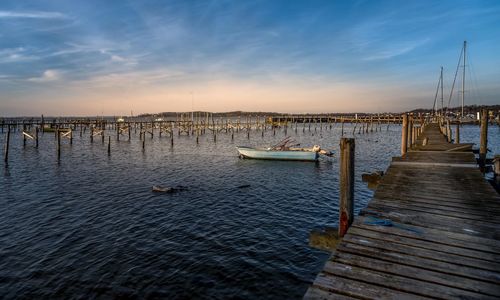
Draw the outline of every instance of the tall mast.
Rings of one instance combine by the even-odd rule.
[[[463,50],[463,67],[462,86],[462,105],[461,118],[463,118],[464,114],[464,104],[465,86],[465,76],[466,58],[466,41],[464,41]]]
[[[443,93],[443,67],[441,66],[440,80],[441,90],[441,116],[443,113],[444,106]]]

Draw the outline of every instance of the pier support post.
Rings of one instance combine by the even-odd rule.
[[[61,131],[58,129],[56,129],[57,139],[57,158],[60,159],[61,149]]]
[[[111,153],[111,136],[108,136],[108,144],[107,151],[109,157]]]
[[[480,138],[480,147],[479,156],[481,164],[483,167],[486,159],[487,149],[487,144],[488,124],[488,117],[487,110],[482,108],[481,113],[481,117]]]
[[[35,129],[35,148],[38,148],[39,144],[39,129],[37,126]]]
[[[11,133],[10,125],[8,125],[7,133],[6,138],[5,146],[4,151],[4,161],[6,165],[8,162],[9,149],[10,139],[10,131]]]
[[[494,177],[496,181],[496,183],[500,185],[500,155],[496,155],[493,161],[493,165]]]
[[[342,237],[346,234],[347,230],[352,223],[354,218],[354,170],[355,148],[355,140],[352,138],[341,138],[340,143],[340,149],[341,153],[340,162],[340,186],[339,209],[339,237]]]
[[[405,114],[403,114],[402,128],[401,145],[401,156],[403,156],[406,154],[407,150],[407,144],[408,126],[408,116],[405,112]]]
[[[412,145],[413,127],[413,118],[412,116],[408,116],[408,126],[407,131],[408,129],[407,138],[407,147],[410,147],[410,149]]]
[[[447,140],[450,144],[451,143],[452,137],[452,133],[451,128],[450,121],[448,118],[446,121],[446,130]]]
[[[455,137],[455,144],[459,144],[460,142],[460,122],[458,122],[456,126]]]

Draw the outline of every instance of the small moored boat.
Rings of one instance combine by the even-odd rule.
[[[306,161],[317,161],[320,153],[331,157],[333,153],[323,150],[317,145],[312,148],[295,148],[300,144],[293,145],[289,145],[294,141],[291,141],[287,138],[278,144],[272,147],[266,148],[255,148],[251,147],[241,146],[236,147],[239,153],[240,157],[245,158],[259,159],[274,160],[283,160]]]
[[[317,152],[298,150],[274,150],[267,148],[253,148],[249,147],[239,146],[237,149],[241,157],[246,158],[260,159],[281,160],[287,160],[310,161],[316,161],[319,157],[319,153]]]

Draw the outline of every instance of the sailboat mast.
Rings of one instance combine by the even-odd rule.
[[[441,66],[440,80],[441,88],[441,116],[443,113],[444,106],[443,89],[443,67]]]
[[[462,86],[462,97],[461,102],[462,100],[462,105],[461,118],[463,118],[464,114],[464,105],[465,87],[465,80],[466,56],[466,41],[464,41],[463,50],[463,67]]]

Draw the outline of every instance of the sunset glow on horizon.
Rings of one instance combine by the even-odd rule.
[[[445,67],[445,93],[449,94],[463,41],[469,42],[466,73],[466,104],[500,104],[500,60],[497,55],[500,49],[500,3],[496,1],[354,1],[47,1],[7,1],[0,3],[0,117],[51,115],[123,115],[172,111],[264,111],[302,113],[337,112],[393,112],[432,107],[440,66]],[[458,106],[458,92],[450,106]]]

